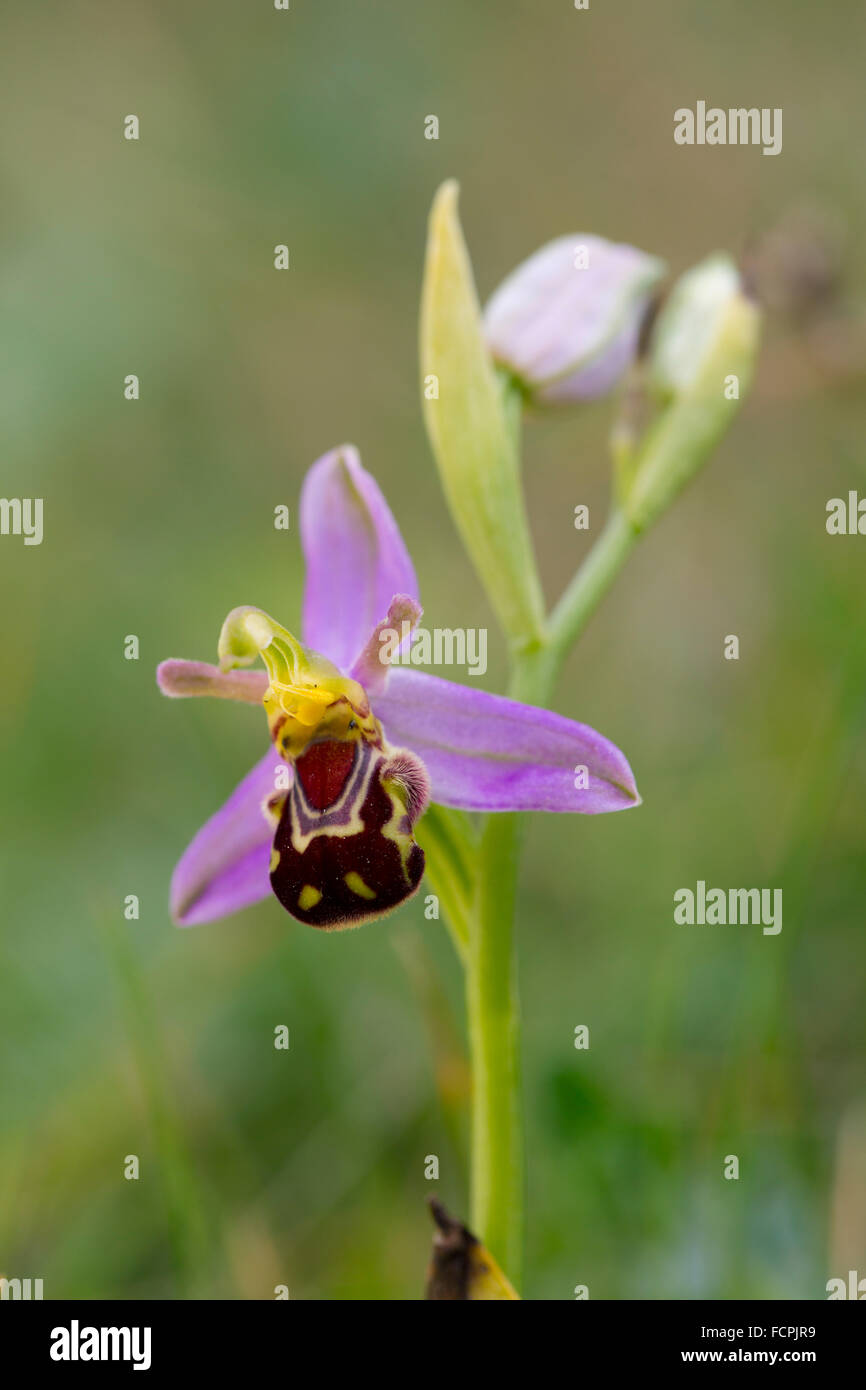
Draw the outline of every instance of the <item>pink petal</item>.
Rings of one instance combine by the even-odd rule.
[[[270,895],[269,861],[274,829],[262,812],[262,803],[274,793],[276,769],[289,770],[271,749],[251,770],[223,805],[196,834],[177,864],[172,879],[170,898],[172,916],[178,925],[187,926],[217,919]]]
[[[430,775],[432,800],[444,805],[479,811],[511,811],[534,810],[595,814],[635,806],[640,800],[629,764],[620,750],[595,730],[551,712],[402,667],[391,668],[387,689],[375,700],[374,710],[390,743],[405,746],[422,758]],[[585,779],[588,786],[575,785]]]
[[[390,660],[382,660],[383,654],[393,653],[389,644],[384,644],[382,639],[386,633],[392,632],[402,638],[403,622],[409,623],[409,637],[399,641],[398,650],[411,640],[411,631],[417,625],[423,611],[417,601],[406,595],[398,594],[393,597],[386,617],[378,622],[360,654],[354,662],[349,674],[362,685],[371,697],[385,688],[390,668]]]
[[[303,486],[300,505],[301,538],[307,567],[304,603],[304,642],[347,671],[396,593],[418,598],[418,586],[412,562],[392,514],[375,480],[363,469],[357,451],[349,444],[324,455],[311,467]]]
[[[157,667],[157,682],[163,694],[175,698],[207,696],[251,703],[261,705],[268,682],[267,674],[261,670],[235,670],[223,672],[217,666],[206,663],[169,658]]]

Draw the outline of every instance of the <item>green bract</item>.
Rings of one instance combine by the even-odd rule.
[[[506,633],[518,648],[538,640],[543,628],[543,602],[521,491],[518,451],[510,428],[504,398],[505,386],[495,370],[486,344],[471,266],[457,215],[457,184],[450,180],[439,189],[431,211],[421,309],[420,348],[423,405],[426,426],[448,504],[465,546]]]

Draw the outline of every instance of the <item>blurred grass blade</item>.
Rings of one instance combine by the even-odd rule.
[[[214,1262],[213,1225],[205,1209],[200,1186],[174,1106],[167,1093],[165,1084],[166,1066],[155,1017],[136,953],[126,931],[106,915],[103,926],[109,954],[121,992],[123,1013],[146,1102],[159,1162],[159,1174],[163,1187],[167,1226],[182,1297],[202,1297],[212,1293],[214,1285]]]
[[[407,972],[418,1007],[425,1020],[433,1062],[435,1084],[448,1136],[461,1169],[468,1168],[468,1109],[471,1090],[471,1073],[465,1044],[437,964],[423,935],[417,930],[394,936],[394,944]]]

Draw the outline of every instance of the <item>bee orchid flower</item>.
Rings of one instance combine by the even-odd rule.
[[[628,761],[612,743],[590,728],[554,713],[382,660],[385,632],[410,633],[421,615],[415,571],[396,522],[379,488],[350,445],[319,458],[307,475],[301,495],[300,526],[306,565],[302,642],[258,608],[240,607],[228,615],[219,638],[219,665],[171,659],[158,667],[157,684],[169,697],[210,696],[263,706],[272,746],[190,843],[173,872],[170,908],[177,924],[187,926],[221,918],[273,893],[292,916],[317,928],[342,929],[382,916],[417,891],[425,861],[413,829],[429,801],[472,811],[609,812],[640,802]],[[249,669],[261,657],[265,670]]]

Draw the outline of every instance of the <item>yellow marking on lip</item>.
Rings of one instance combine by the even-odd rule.
[[[318,889],[311,885],[307,884],[302,889],[299,895],[298,904],[301,910],[308,911],[314,907],[321,901],[322,893]]]
[[[377,894],[367,885],[356,871],[351,871],[344,876],[344,881],[351,891],[358,896],[366,900],[374,900]]]
[[[280,859],[280,853],[276,848],[272,848],[271,852],[269,868],[269,872],[273,873],[279,865]]]

